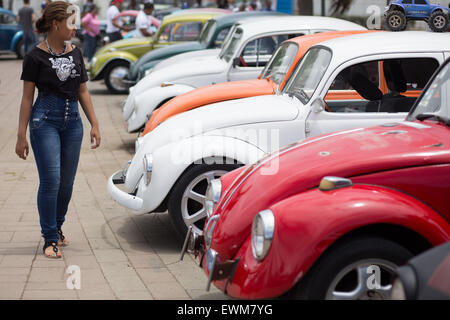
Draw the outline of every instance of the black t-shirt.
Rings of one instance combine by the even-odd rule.
[[[88,78],[81,51],[76,47],[71,51],[61,56],[57,57],[35,46],[29,53],[24,56],[21,80],[34,82],[39,91],[44,94],[55,94],[65,99],[74,100],[78,100],[80,84],[86,82]]]

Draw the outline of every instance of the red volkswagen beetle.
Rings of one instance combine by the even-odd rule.
[[[404,122],[338,132],[308,139],[285,148],[253,165],[242,167],[212,182],[207,192],[209,215],[201,240],[189,232],[184,246],[200,256],[200,265],[208,276],[208,286],[212,283],[228,295],[236,298],[253,299],[270,298],[285,295],[294,298],[321,299],[384,299],[390,296],[395,269],[420,252],[450,240],[450,65],[448,61],[430,83]]]

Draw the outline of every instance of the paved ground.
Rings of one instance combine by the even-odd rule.
[[[0,251],[0,299],[224,299],[224,295],[214,288],[209,293],[205,291],[206,277],[190,256],[178,262],[182,240],[176,237],[167,214],[150,214],[137,216],[112,201],[106,189],[107,178],[132,158],[136,135],[126,133],[123,127],[120,103],[126,96],[109,95],[104,85],[98,82],[88,83],[96,113],[100,123],[102,143],[99,149],[91,150],[89,138],[90,125],[80,107],[84,124],[84,140],[72,199],[63,229],[71,243],[68,247],[62,249],[63,259],[51,260],[43,256],[36,199],[39,181],[31,147],[29,156],[25,162],[14,153],[22,88],[20,77],[22,62],[13,56],[0,56]],[[68,265],[79,265],[81,272],[81,290],[68,290],[65,282],[69,276],[66,272]]]

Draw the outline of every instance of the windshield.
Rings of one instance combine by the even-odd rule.
[[[442,118],[447,120],[447,123],[450,119],[449,111],[450,99],[450,65],[448,62],[447,64],[434,79],[430,86],[426,90],[415,106],[408,115],[407,120],[412,121],[425,119],[424,115],[430,115],[428,118],[432,119],[433,117]]]
[[[216,29],[217,25],[216,21],[214,20],[209,20],[205,25],[200,35],[200,42],[206,44],[210,42],[213,35]]]
[[[226,42],[225,42],[219,55],[220,58],[223,59],[228,62],[233,58],[234,54],[239,43],[241,38],[242,38],[243,30],[240,28],[236,28],[231,36],[227,38]]]
[[[278,84],[282,82],[286,75],[298,51],[298,45],[292,42],[288,42],[281,45],[274,54],[272,58],[266,66],[262,73],[261,78],[267,78],[271,75],[271,80]]]
[[[288,83],[283,90],[284,93],[295,96],[304,104],[308,103],[315,91],[327,68],[331,60],[332,53],[328,49],[322,48],[310,48],[301,61],[294,74],[290,78]]]

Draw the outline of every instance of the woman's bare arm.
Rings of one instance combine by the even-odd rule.
[[[34,99],[35,85],[33,82],[28,81],[24,81],[22,98],[19,116],[19,122],[17,140],[16,150],[16,154],[21,158],[25,160],[29,152],[29,148],[28,143],[26,139],[26,135],[28,123],[30,117],[33,100]]]
[[[79,91],[79,97],[80,103],[83,109],[86,116],[91,124],[91,130],[90,134],[91,144],[94,144],[95,139],[95,145],[91,145],[91,149],[97,148],[100,144],[101,137],[100,136],[98,120],[97,120],[91,99],[86,83],[81,83]]]

